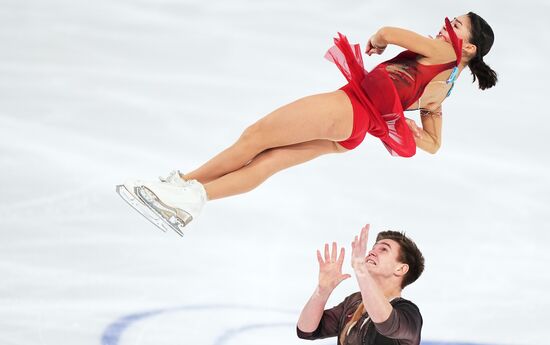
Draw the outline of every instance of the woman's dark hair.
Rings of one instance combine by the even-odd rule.
[[[493,87],[498,82],[497,73],[493,70],[483,61],[483,57],[490,51],[494,41],[494,35],[493,31],[487,22],[478,15],[470,11],[467,15],[471,21],[470,43],[476,46],[476,55],[468,62],[468,66],[470,69],[473,76],[473,82],[478,81],[479,88],[483,90]]]

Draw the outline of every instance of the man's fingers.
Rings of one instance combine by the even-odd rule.
[[[336,262],[337,256],[337,246],[336,242],[333,242],[332,245],[331,262]]]
[[[365,233],[365,237],[369,238],[368,237],[368,236],[370,229],[370,224],[366,224],[364,228]]]
[[[368,229],[369,228],[365,227],[361,230],[360,240],[361,238],[361,245],[364,246],[368,237]]]
[[[320,251],[318,249],[317,251],[317,258],[319,265],[325,264],[324,263],[324,262]]]
[[[324,247],[324,256],[325,262],[329,262],[330,261],[329,246],[327,242]]]
[[[342,247],[340,251],[340,253],[337,261],[340,266],[343,262],[345,254],[345,249]]]
[[[353,241],[352,242],[352,256],[355,255],[357,248],[357,246],[359,241],[358,236],[355,236]]]

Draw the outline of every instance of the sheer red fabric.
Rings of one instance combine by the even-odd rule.
[[[369,119],[362,122],[364,126],[358,125],[354,122],[354,127],[351,137],[339,143],[346,148],[352,149],[359,145],[367,133],[379,138],[393,156],[412,157],[416,152],[416,146],[413,135],[405,121],[404,111],[419,99],[428,83],[439,73],[457,66],[460,61],[462,41],[457,37],[448,19],[445,17],[445,24],[457,56],[457,60],[445,64],[431,65],[423,65],[418,62],[418,54],[411,51],[405,51],[393,58],[378,65],[370,73],[364,69],[360,46],[356,44],[351,45],[345,36],[339,33],[334,40],[335,45],[327,51],[325,57],[337,66],[349,83],[342,88],[350,97],[354,106],[354,120],[356,118],[355,110],[358,102]]]

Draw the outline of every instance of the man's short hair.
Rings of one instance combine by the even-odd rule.
[[[424,270],[424,258],[421,252],[413,241],[402,232],[388,230],[378,233],[376,240],[376,242],[385,239],[389,239],[398,243],[400,247],[398,255],[398,259],[400,262],[408,265],[409,269],[403,278],[401,285],[402,290],[406,286],[412,283],[418,279]]]

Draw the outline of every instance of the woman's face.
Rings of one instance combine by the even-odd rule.
[[[454,18],[451,22],[451,24],[457,36],[462,39],[465,43],[469,42],[470,36],[470,25],[471,25],[469,17],[467,15],[463,15]],[[445,25],[444,24],[435,39],[439,39],[444,40],[450,43],[451,42]]]

